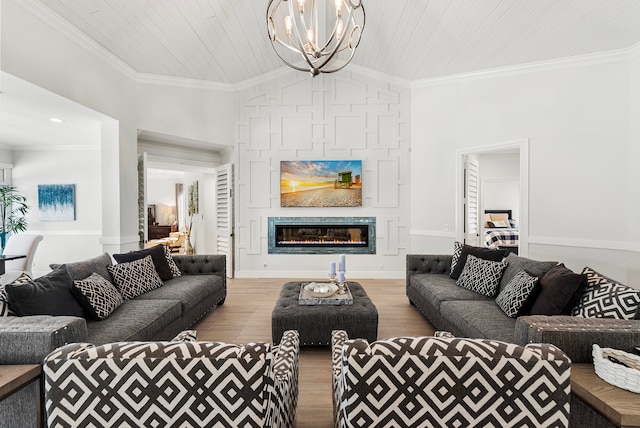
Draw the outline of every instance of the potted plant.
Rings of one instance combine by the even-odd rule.
[[[27,224],[25,216],[28,212],[28,208],[25,197],[18,193],[17,188],[6,185],[0,185],[0,247],[4,249],[7,237],[12,233],[23,232],[27,230]]]

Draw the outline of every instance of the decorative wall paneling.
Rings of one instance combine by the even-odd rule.
[[[238,92],[236,129],[238,201],[237,223],[240,236],[237,276],[296,276],[305,271],[324,271],[324,264],[330,259],[330,255],[283,255],[267,253],[266,230],[268,217],[325,216],[375,216],[381,224],[376,243],[381,246],[375,255],[349,255],[350,277],[404,276],[404,253],[408,245],[408,169],[410,101],[409,89],[346,71],[334,75],[312,78],[303,73],[290,72],[281,77]],[[363,160],[363,206],[353,208],[280,208],[280,160],[323,160],[358,159]]]

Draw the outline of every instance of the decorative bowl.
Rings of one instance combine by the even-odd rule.
[[[330,283],[322,283],[312,282],[305,285],[305,289],[314,297],[320,298],[329,297],[333,295],[338,290],[338,286],[334,284]]]

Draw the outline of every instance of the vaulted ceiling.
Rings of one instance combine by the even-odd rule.
[[[396,77],[412,81],[626,48],[640,42],[640,0],[363,0],[367,19],[360,45],[352,63]],[[226,83],[237,83],[283,67],[270,45],[266,27],[266,0],[39,0],[138,73]]]
[[[351,63],[407,81],[414,81],[628,48],[640,44],[640,0],[362,0],[366,13],[366,23],[360,45]],[[22,6],[57,18],[48,20],[70,27],[99,46],[103,53],[133,73],[232,84],[239,83],[285,67],[268,42],[266,23],[267,0],[19,0]],[[2,80],[3,98],[0,104],[0,146],[76,145],[97,144],[92,125],[100,120],[97,113],[41,90],[39,94],[18,79],[6,75]],[[67,125],[51,124],[48,119],[54,114],[67,117]],[[70,124],[83,121],[86,130],[64,131]]]

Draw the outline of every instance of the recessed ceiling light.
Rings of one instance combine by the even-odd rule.
[[[64,123],[65,121],[63,119],[55,117],[51,117],[50,120],[51,122],[58,123]]]

